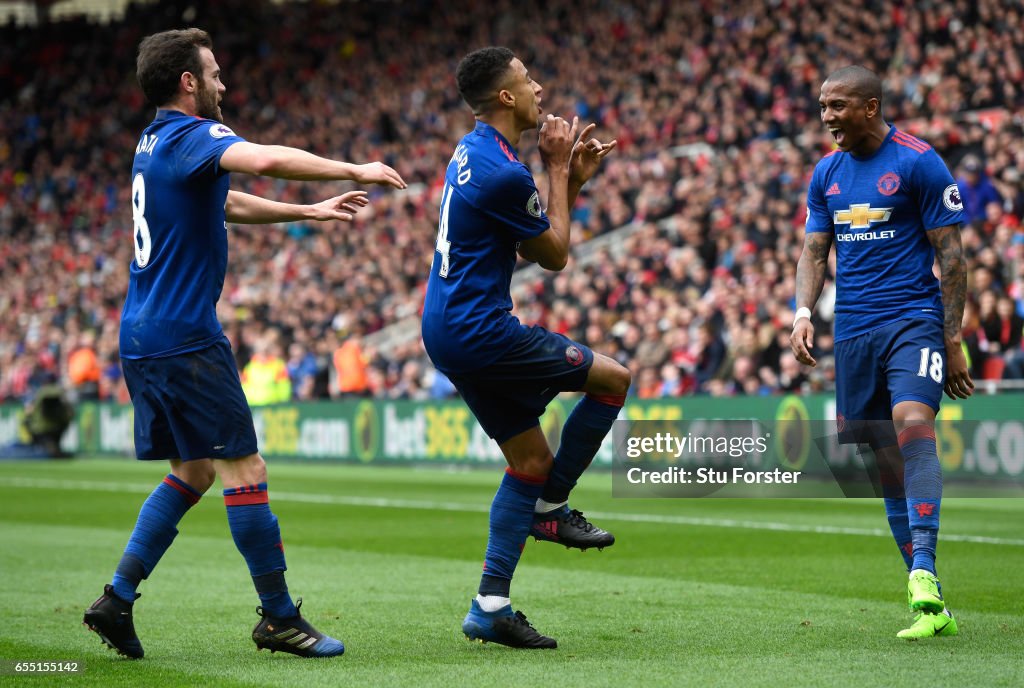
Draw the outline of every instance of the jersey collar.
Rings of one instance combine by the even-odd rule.
[[[158,109],[154,121],[162,121],[178,117],[187,117],[189,116],[179,110],[169,109]]]
[[[517,152],[510,142],[494,127],[478,119],[474,131],[478,135],[486,137],[492,137],[496,139],[516,155],[516,160],[518,160]]]
[[[894,124],[889,124],[889,131],[878,148],[871,154],[867,156],[860,156],[854,155],[851,151],[850,156],[859,162],[864,162],[872,160],[876,157],[889,145],[891,140],[897,131],[897,129]]]

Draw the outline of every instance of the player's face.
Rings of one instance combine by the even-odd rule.
[[[518,58],[514,58],[510,64],[512,73],[504,89],[510,92],[515,98],[514,109],[517,121],[523,129],[536,128],[543,111],[540,104],[543,89],[540,84],[531,78],[526,68]]]
[[[201,117],[223,122],[223,118],[220,106],[222,96],[226,89],[220,78],[220,69],[212,52],[206,48],[200,48],[200,58],[203,69],[202,75],[198,82],[195,96],[196,100],[196,114]]]
[[[822,86],[819,101],[821,119],[832,135],[839,149],[845,152],[856,152],[868,138],[871,106],[875,101],[865,101],[860,97],[846,84],[827,81]]]

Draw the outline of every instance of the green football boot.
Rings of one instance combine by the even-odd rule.
[[[922,612],[915,617],[915,622],[908,628],[897,633],[897,637],[909,640],[915,640],[939,636],[954,636],[958,634],[958,627],[956,621],[947,608],[940,613],[932,613]]]
[[[936,576],[922,569],[916,569],[910,573],[908,584],[908,603],[912,611],[920,611],[935,614],[942,612],[945,606]]]

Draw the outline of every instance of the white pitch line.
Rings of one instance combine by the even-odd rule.
[[[886,530],[731,519],[704,518],[668,515],[589,511],[588,515],[596,520],[612,520],[633,522],[802,533],[875,537],[892,537]],[[481,513],[489,513],[489,505],[433,501],[284,492],[272,491],[273,499],[277,501],[380,508]],[[129,483],[115,484],[97,481],[48,479],[44,478],[0,477],[0,485],[21,488],[93,491],[146,494],[153,490],[153,484]],[[1024,547],[1024,539],[1015,539],[951,533],[941,533],[941,541]]]

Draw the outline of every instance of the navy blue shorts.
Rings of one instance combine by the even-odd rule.
[[[548,403],[561,392],[582,390],[595,356],[588,347],[538,326],[528,327],[520,341],[497,362],[472,372],[448,376],[487,434],[500,444],[537,425]]]
[[[137,458],[143,460],[177,459],[188,460],[211,458],[229,459],[247,456],[257,452],[257,443],[252,416],[241,386],[235,362],[227,339],[223,338],[212,346],[201,350],[167,358],[121,359],[125,379],[134,407],[134,438]]]
[[[915,401],[926,404],[937,412],[940,405],[946,372],[945,349],[942,324],[932,320],[899,320],[865,334],[835,343],[837,416],[840,443],[865,442],[877,447],[892,446],[897,443],[892,424],[892,407],[903,401]]]

